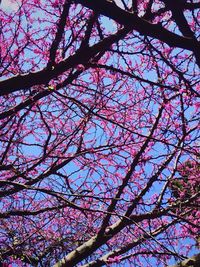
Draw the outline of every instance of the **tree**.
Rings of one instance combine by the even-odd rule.
[[[188,160],[188,161],[184,162],[178,169],[178,174],[179,172],[180,176],[172,180],[170,184],[170,188],[171,188],[173,196],[179,201],[189,199],[194,195],[200,191],[199,180],[200,166],[199,162],[194,162]],[[199,232],[190,230],[195,237],[197,247],[199,246],[200,238]],[[190,213],[186,215],[187,220],[189,215],[191,220],[192,215],[195,219],[196,213],[192,211]]]
[[[170,0],[117,1],[107,0],[94,1],[90,0],[10,0],[1,2],[1,67],[0,93],[1,97],[0,168],[1,225],[0,238],[1,249],[0,260],[5,266],[13,263],[19,266],[129,266],[166,266],[170,259],[183,262],[189,256],[196,253],[195,244],[196,234],[199,230],[199,190],[194,189],[199,182],[197,171],[199,150],[199,89],[200,45],[199,41],[200,27],[199,23],[200,5],[198,1]],[[181,166],[186,166],[188,162],[192,162],[190,192],[187,196],[174,194],[172,185],[180,176]]]
[[[193,195],[197,193],[200,189],[199,188],[198,178],[200,169],[200,165],[199,162],[195,163],[197,162],[189,161],[189,160],[185,162],[178,168],[178,172],[180,175],[181,176],[171,181],[171,185],[170,185],[173,195],[177,198],[182,198],[184,199],[189,198]]]

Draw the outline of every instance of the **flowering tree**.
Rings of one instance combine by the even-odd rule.
[[[1,4],[1,35],[0,126],[0,195],[1,199],[0,262],[6,266],[52,266],[164,266],[172,259],[178,262],[188,257],[190,252],[195,253],[196,239],[199,228],[199,191],[196,186],[200,182],[198,173],[199,109],[200,83],[199,85],[200,45],[198,40],[200,35],[200,2],[193,0],[143,0],[123,1],[101,0],[97,1],[87,0],[3,0]],[[184,176],[184,169],[190,183],[188,195],[185,188],[174,191],[174,181]],[[188,173],[187,162],[191,162]]]

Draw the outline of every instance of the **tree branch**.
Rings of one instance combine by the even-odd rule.
[[[133,13],[123,10],[111,2],[107,0],[96,1],[88,0],[75,0],[84,6],[93,10],[98,13],[108,17],[114,20],[118,23],[122,25],[131,27],[138,32],[143,35],[152,37],[158,39],[163,42],[167,44],[171,47],[176,47],[186,49],[194,52],[196,57],[197,63],[200,67],[200,55],[199,57],[200,43],[196,40],[184,36],[180,36],[174,33],[169,31],[163,27],[159,24],[153,24],[146,20],[142,18],[138,17],[136,13]]]

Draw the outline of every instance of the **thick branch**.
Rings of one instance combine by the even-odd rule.
[[[130,28],[125,28],[120,30],[116,33],[108,37],[96,44],[90,47],[87,47],[83,49],[79,49],[75,54],[60,62],[55,67],[51,69],[45,68],[42,70],[35,72],[31,72],[27,74],[21,75],[16,76],[0,82],[0,96],[9,94],[16,91],[29,88],[35,85],[46,84],[52,79],[57,77],[63,73],[71,68],[75,67],[79,64],[85,64],[96,55],[100,52],[104,51],[108,48],[113,44],[125,36],[130,30]]]
[[[158,39],[163,42],[167,44],[171,47],[176,47],[186,49],[194,52],[196,57],[197,63],[200,67],[200,57],[198,52],[200,48],[200,43],[192,38],[183,37],[171,32],[164,28],[159,24],[153,24],[146,20],[142,18],[138,17],[136,13],[133,13],[123,10],[111,2],[107,0],[96,1],[90,0],[75,0],[84,6],[89,8],[100,14],[104,15],[114,20],[118,23],[122,25],[131,27],[138,32],[143,35],[152,37]]]
[[[180,7],[182,3],[180,2],[182,1],[176,1],[176,2],[172,0],[163,0],[163,1],[166,5],[167,8],[172,11],[173,18],[178,26],[179,28],[184,37],[185,36],[192,38],[194,37],[194,34],[190,28],[184,15],[183,11]]]
[[[67,17],[69,10],[70,6],[70,2],[67,0],[66,0],[64,5],[62,14],[61,15],[60,20],[58,24],[56,35],[54,40],[50,49],[50,56],[48,66],[48,68],[50,68],[55,64],[56,52],[58,48],[58,47],[63,35],[65,26],[66,24]]]

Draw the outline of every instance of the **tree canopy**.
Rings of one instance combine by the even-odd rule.
[[[200,2],[195,0],[97,0],[2,0],[0,4],[0,74],[0,219],[0,261],[3,266],[46,266],[65,267],[80,266],[84,267],[115,266],[166,266],[176,262],[178,266],[189,266],[187,262],[199,264],[199,255],[190,257],[197,253],[199,242],[200,216],[199,163],[200,51]]]

